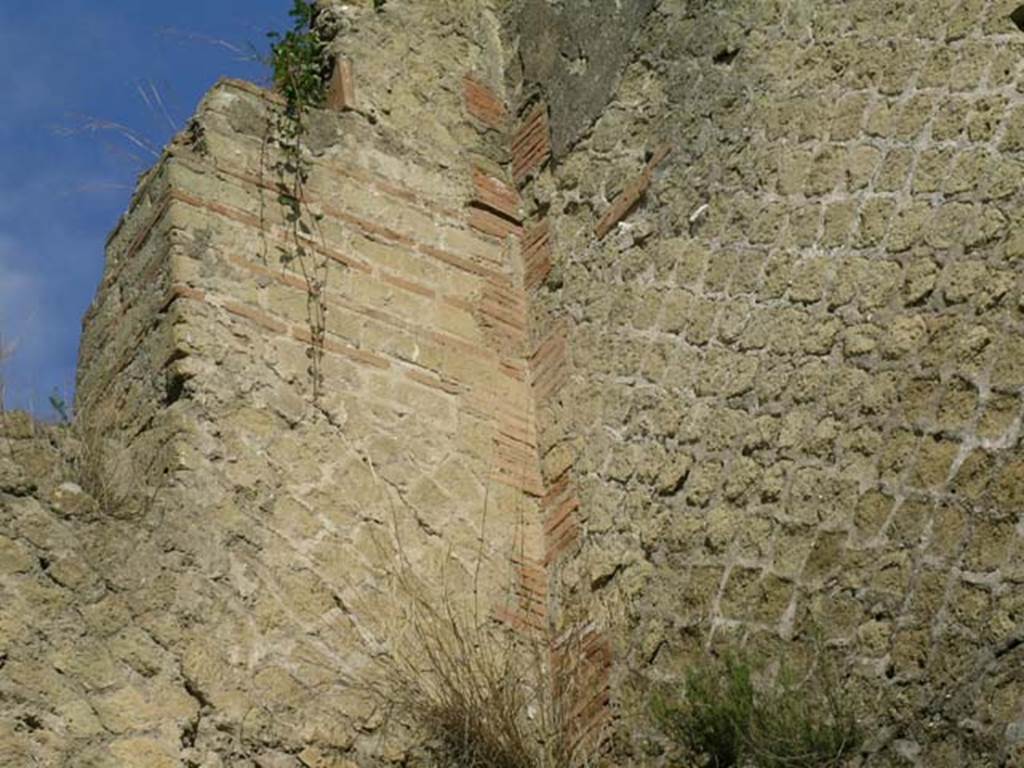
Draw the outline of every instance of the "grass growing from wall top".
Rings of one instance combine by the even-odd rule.
[[[708,768],[831,768],[859,749],[862,739],[856,720],[837,686],[821,664],[809,679],[798,685],[792,673],[784,665],[774,680],[765,682],[764,667],[745,654],[728,653],[721,659],[708,659],[707,663],[691,670],[680,689],[661,692],[652,703],[655,720],[667,735]]]

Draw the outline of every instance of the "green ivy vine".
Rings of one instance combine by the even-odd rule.
[[[314,2],[294,0],[290,15],[294,27],[283,34],[270,31],[271,49],[270,61],[275,89],[284,97],[284,107],[274,113],[272,140],[280,150],[280,157],[272,166],[277,176],[278,203],[283,207],[288,230],[288,246],[277,246],[282,266],[296,269],[303,276],[307,291],[307,318],[311,342],[307,351],[314,404],[319,402],[323,388],[323,362],[327,310],[325,294],[328,274],[328,259],[316,250],[314,241],[323,239],[320,230],[321,214],[311,210],[306,202],[305,187],[312,169],[312,163],[305,150],[310,111],[324,106],[330,73],[327,52],[328,45],[315,25],[317,10]]]

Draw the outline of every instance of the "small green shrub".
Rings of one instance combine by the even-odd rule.
[[[314,26],[317,11],[315,3],[295,0],[289,15],[293,21],[293,28],[283,33],[269,32],[268,37],[271,41],[271,64],[274,84],[286,101],[286,111],[289,116],[300,121],[308,109],[322,106],[326,98],[328,68],[326,60],[327,44]]]
[[[55,386],[48,397],[48,402],[61,423],[68,424],[71,422],[71,415],[69,406],[57,387]]]
[[[667,735],[711,768],[722,768],[754,766],[758,768],[826,768],[837,765],[860,746],[861,737],[856,722],[837,687],[819,665],[817,675],[799,686],[790,671],[783,666],[772,684],[756,684],[759,668],[746,656],[730,653],[719,660],[713,659],[688,673],[681,690],[664,691],[654,698],[653,709],[655,718]]]

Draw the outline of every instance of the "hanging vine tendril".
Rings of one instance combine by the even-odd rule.
[[[314,404],[319,403],[323,390],[323,362],[327,310],[325,293],[328,274],[328,258],[317,252],[316,241],[323,238],[319,228],[322,214],[310,210],[304,190],[313,166],[305,150],[309,111],[324,106],[328,86],[327,44],[315,26],[317,10],[313,2],[294,0],[290,14],[294,27],[283,34],[268,32],[271,43],[271,63],[275,88],[285,99],[285,106],[274,114],[273,140],[281,151],[280,157],[272,166],[277,176],[278,203],[282,206],[288,231],[287,246],[277,246],[282,267],[295,269],[303,276],[307,292],[307,319],[310,337],[307,352]]]

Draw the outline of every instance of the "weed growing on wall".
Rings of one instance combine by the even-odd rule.
[[[377,675],[369,690],[380,706],[403,722],[413,724],[440,765],[464,768],[584,768],[594,764],[601,739],[574,738],[570,709],[587,692],[576,668],[553,661],[550,636],[543,632],[518,632],[488,616],[479,616],[461,606],[447,593],[439,596],[407,573],[399,575],[398,594],[402,624],[387,631],[387,653],[375,657]],[[560,639],[558,646],[564,656],[584,658],[583,633],[572,632]]]
[[[548,631],[514,629],[481,607],[479,571],[485,560],[482,549],[477,555],[472,583],[451,584],[445,572],[440,576],[417,573],[407,557],[400,538],[397,512],[392,506],[393,538],[391,542],[376,541],[383,558],[391,563],[389,574],[395,612],[384,624],[377,623],[371,634],[376,638],[366,652],[375,660],[364,684],[379,707],[400,724],[412,727],[437,765],[465,768],[585,768],[593,763],[601,739],[574,739],[570,721],[571,707],[587,693],[585,679],[574,664],[556,662],[555,646],[561,659],[584,659],[584,631],[569,631],[554,646]]]
[[[511,631],[486,620],[474,619],[446,601],[435,602],[423,588],[404,591],[403,609],[406,625],[388,654],[379,658],[380,676],[377,698],[403,720],[415,724],[427,740],[431,752],[446,765],[458,765],[467,768],[569,768],[572,764],[562,748],[548,677],[548,665],[542,641],[514,637]]]
[[[55,386],[48,397],[48,401],[55,414],[63,424],[71,424],[71,417],[70,406],[60,392]]]
[[[840,765],[841,761],[859,748],[861,739],[856,722],[837,686],[819,666],[816,676],[798,685],[790,671],[784,666],[772,682],[757,683],[764,667],[745,655],[730,652],[721,659],[711,659],[689,672],[681,690],[663,692],[652,702],[655,719],[668,736],[710,768],[827,768]]]
[[[312,166],[304,148],[310,111],[323,106],[326,98],[328,70],[326,63],[327,44],[315,27],[316,10],[315,3],[295,0],[290,15],[294,23],[293,28],[282,35],[275,32],[267,33],[271,41],[271,63],[275,87],[285,100],[284,108],[274,115],[274,140],[283,154],[274,167],[278,180],[278,202],[284,209],[289,235],[288,246],[278,246],[280,260],[283,266],[296,269],[303,276],[307,291],[307,316],[310,338],[308,351],[314,403],[319,401],[323,384],[322,365],[326,327],[326,302],[325,295],[328,273],[328,258],[317,254],[315,247],[321,214],[311,211],[305,203],[305,188]]]

